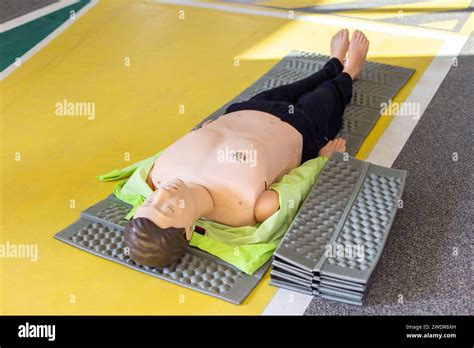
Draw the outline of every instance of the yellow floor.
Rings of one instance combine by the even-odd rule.
[[[276,290],[268,284],[268,276],[240,307],[140,273],[56,241],[51,237],[79,217],[79,212],[111,193],[113,183],[98,183],[94,175],[131,164],[123,159],[128,152],[133,162],[149,156],[184,134],[202,119],[251,84],[291,49],[328,53],[329,38],[339,28],[332,26],[180,6],[155,4],[151,1],[115,1],[102,1],[52,42],[2,82],[1,129],[1,168],[2,178],[0,216],[1,243],[34,243],[39,245],[39,260],[35,262],[19,259],[0,259],[1,285],[0,298],[1,312],[5,314],[260,314]],[[405,99],[442,44],[440,40],[408,38],[368,31],[367,35],[371,41],[369,60],[415,68],[417,72],[398,96],[397,102]],[[55,115],[55,104],[64,100],[96,103],[96,116],[93,121],[82,117],[59,117]],[[384,117],[366,142],[359,157],[364,159],[391,119]],[[185,20],[179,20],[178,11],[185,8]],[[240,67],[234,67],[234,57],[240,57]],[[185,115],[178,113],[180,104],[185,106]],[[132,66],[124,67],[124,60],[128,57]],[[75,200],[75,208],[70,208],[70,200]],[[22,161],[14,160],[20,152]]]

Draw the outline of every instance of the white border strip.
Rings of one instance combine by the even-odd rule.
[[[267,316],[278,315],[300,315],[304,313],[306,309],[309,305],[313,298],[313,296],[303,294],[285,289],[279,288],[267,306],[262,314]]]
[[[44,16],[63,8],[73,4],[79,2],[79,0],[59,0],[54,3],[13,19],[2,24],[0,24],[0,33],[1,33],[29,22],[40,17]]]
[[[292,21],[296,20],[347,28],[369,30],[412,37],[426,38],[440,40],[448,40],[459,36],[459,34],[442,32],[428,29],[420,28],[407,27],[400,25],[388,23],[366,22],[359,19],[344,17],[344,18],[331,15],[320,15],[316,14],[310,15],[299,14],[295,12],[293,19],[289,19],[287,12],[276,11],[272,11],[264,9],[240,7],[231,5],[216,3],[208,3],[185,0],[154,0],[155,2],[165,4],[171,4],[195,7],[218,10],[229,12],[280,18]]]
[[[75,18],[67,20],[55,30],[46,37],[23,55],[19,59],[20,64],[18,66],[16,62],[14,62],[0,73],[0,81],[4,79],[39,51],[47,45],[63,32],[73,23],[76,21],[89,10],[98,3],[99,0],[91,0],[88,4],[83,7],[75,14]]]

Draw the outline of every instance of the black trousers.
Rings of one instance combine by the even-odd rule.
[[[291,125],[301,133],[303,137],[302,163],[316,157],[319,149],[338,134],[342,125],[342,116],[345,108],[352,98],[352,78],[346,73],[342,73],[343,66],[338,59],[332,57],[321,70],[306,78],[259,93],[247,101],[232,104],[226,109],[226,113],[244,110],[257,110],[272,114]]]

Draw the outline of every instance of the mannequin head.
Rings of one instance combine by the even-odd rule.
[[[144,202],[136,211],[134,218],[146,218],[152,221],[159,227],[163,229],[172,227],[177,228],[183,228],[186,232],[186,239],[190,240],[192,236],[192,226],[199,217],[196,214],[196,205],[189,187],[181,179],[175,179],[167,183],[159,186]]]
[[[130,258],[139,264],[154,267],[165,267],[179,260],[184,254],[188,245],[187,241],[184,234],[184,229],[172,228],[161,229],[151,221],[145,218],[137,218],[130,221],[125,230],[124,239],[125,246],[129,249],[129,254]]]
[[[125,244],[129,249],[131,258],[141,264],[154,267],[161,267],[166,266],[178,260],[185,252],[188,242],[191,238],[193,224],[197,220],[195,203],[189,187],[181,180],[175,179],[157,188],[135,212],[134,219],[130,221],[125,230]]]

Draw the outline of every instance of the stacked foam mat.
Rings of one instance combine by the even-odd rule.
[[[334,153],[328,161],[275,253],[271,274],[271,284],[281,287],[312,295],[358,305],[363,303],[374,270],[380,258],[402,194],[405,180],[406,172],[370,164],[339,153]]]
[[[123,246],[123,230],[127,221],[123,218],[132,207],[120,201],[112,195],[80,213],[80,219],[55,235],[55,238],[88,252],[158,278],[237,304],[242,303],[260,281],[270,266],[270,260],[252,275],[248,275],[222,260],[195,248],[190,248],[184,257],[177,263],[165,268],[154,268],[138,265],[126,255]],[[348,152],[352,155],[356,153],[380,115],[380,103],[389,101],[405,83],[414,71],[408,69],[375,63],[367,63],[358,81],[354,83],[353,101],[346,109],[344,116],[344,124],[341,133],[348,141]],[[203,120],[214,119],[222,115],[229,104],[245,100],[262,91],[280,85],[290,83],[305,77],[321,68],[329,58],[315,53],[293,51],[269,71],[243,92]],[[275,259],[272,277],[272,283],[311,293],[317,291],[307,285],[315,281],[311,264],[301,268],[301,264],[284,261],[289,259],[280,256]],[[338,276],[326,275],[323,290],[329,294],[326,288],[336,285],[352,283]],[[312,215],[321,213],[321,208],[309,200],[304,203],[300,210]],[[321,231],[317,224],[309,223],[304,231],[314,229]],[[325,198],[337,206],[337,198],[326,194]],[[326,200],[320,200],[318,204],[326,204]],[[338,182],[334,180],[331,185],[338,186]],[[294,276],[294,282],[287,283]],[[362,287],[354,285],[358,290]],[[333,264],[327,263],[326,268]],[[309,245],[314,241],[308,240]],[[281,247],[279,253],[285,249]],[[349,164],[344,162],[341,166]]]

